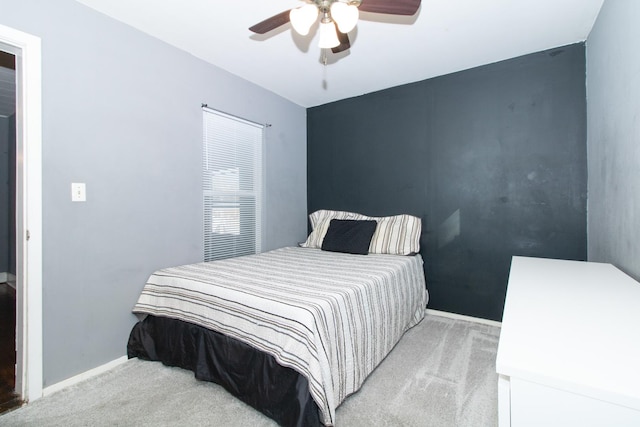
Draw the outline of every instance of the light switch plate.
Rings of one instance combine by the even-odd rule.
[[[71,198],[72,201],[77,202],[85,202],[86,200],[86,184],[84,183],[72,183],[71,186],[72,193]]]

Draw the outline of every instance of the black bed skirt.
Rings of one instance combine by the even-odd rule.
[[[127,347],[128,357],[156,361],[161,361],[164,365],[179,367],[193,371],[197,379],[218,383],[232,394],[277,422],[283,426],[312,427],[321,426],[320,415],[317,405],[310,395],[307,378],[292,369],[279,365],[273,357],[239,341],[214,331],[192,324],[178,320],[160,317],[148,316],[145,320],[136,324],[131,331]]]

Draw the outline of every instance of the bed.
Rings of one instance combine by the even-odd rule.
[[[359,389],[367,377],[393,348],[407,330],[423,319],[428,298],[421,256],[409,248],[404,255],[371,252],[367,242],[367,255],[330,250],[312,242],[313,230],[303,247],[288,247],[254,255],[163,269],[152,274],[143,289],[133,312],[147,317],[133,327],[128,344],[128,355],[193,370],[197,378],[218,383],[247,403],[283,425],[311,426],[335,424],[335,410],[345,398]],[[312,219],[314,231],[322,232],[327,244],[334,226],[326,227]],[[376,238],[369,236],[372,246]],[[381,230],[379,221],[376,232]]]

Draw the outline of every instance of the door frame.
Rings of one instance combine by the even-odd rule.
[[[24,401],[32,401],[42,397],[43,383],[42,263],[42,144],[41,43],[40,38],[0,24],[0,49],[15,55],[16,61],[16,241],[16,390]]]

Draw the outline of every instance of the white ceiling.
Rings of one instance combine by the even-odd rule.
[[[263,36],[254,35],[247,27],[282,11],[305,4],[300,0],[78,0],[84,4],[115,18],[305,107],[310,107],[391,87],[543,50],[586,40],[604,0],[423,0],[417,15],[408,18],[362,12],[358,26],[350,34],[352,49],[337,55],[328,54],[328,64],[323,66],[315,29],[305,38],[294,33],[288,24]]]
[[[542,50],[585,40],[604,0],[423,0],[421,8],[415,17],[407,19],[386,15],[363,13],[356,29],[349,34],[352,46],[349,51],[338,55],[329,54],[329,64],[325,66],[320,62],[321,52],[317,45],[317,35],[314,31],[306,38],[296,35],[288,24],[263,36],[252,35],[248,27],[279,12],[305,4],[299,0],[180,0],[78,0],[83,3],[282,96],[304,107],[310,107],[387,88]]]

